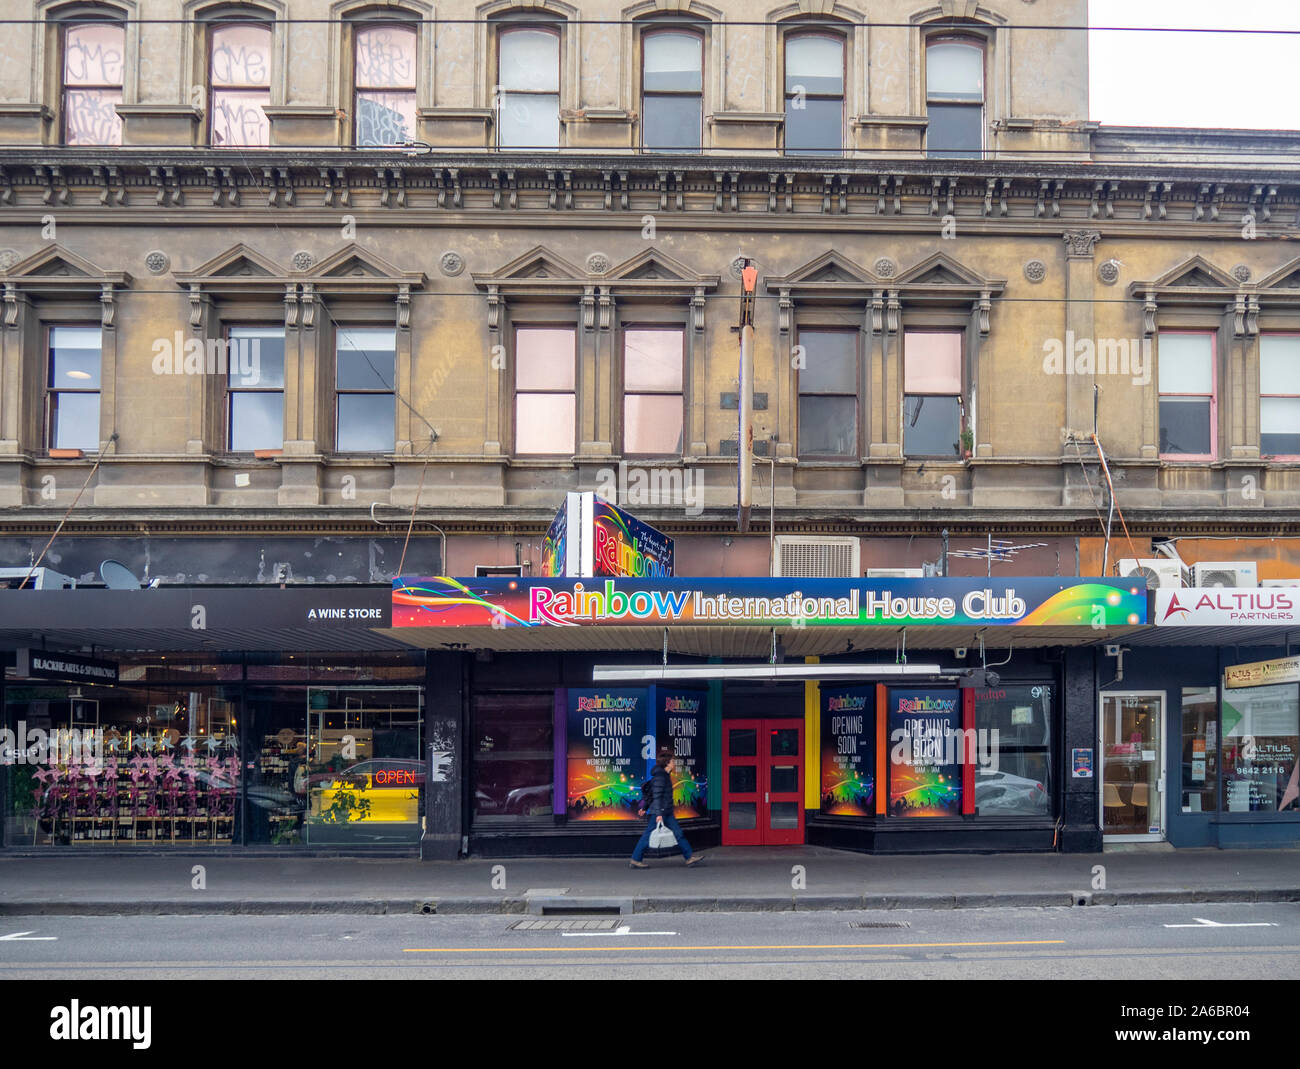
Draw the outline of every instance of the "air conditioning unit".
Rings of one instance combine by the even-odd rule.
[[[926,573],[924,568],[868,568],[866,572],[866,578],[923,578]]]
[[[490,577],[521,577],[523,573],[523,565],[475,565],[475,578]]]
[[[861,574],[859,558],[860,542],[857,537],[830,537],[778,535],[775,540],[774,575],[782,577],[809,578],[856,578]]]
[[[1255,587],[1259,585],[1256,562],[1207,562],[1192,565],[1193,585],[1197,587]]]
[[[76,587],[76,579],[44,567],[38,567],[33,570],[29,566],[17,568],[0,568],[0,589],[68,589]]]
[[[1149,559],[1122,559],[1117,562],[1120,576],[1124,578],[1140,578],[1144,580],[1148,589],[1167,588],[1180,588],[1186,586],[1188,577],[1185,570],[1179,561],[1166,558],[1151,558]]]

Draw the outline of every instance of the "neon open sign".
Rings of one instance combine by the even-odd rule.
[[[413,769],[380,769],[375,772],[373,778],[375,787],[412,786],[418,786],[420,779],[419,773]]]

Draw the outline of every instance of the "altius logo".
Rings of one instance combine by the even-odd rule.
[[[149,1049],[151,1042],[151,1007],[119,1006],[112,1007],[96,1006],[81,1006],[78,999],[72,999],[69,1006],[56,1006],[51,1011],[50,1037],[55,1040],[131,1040],[134,1049]]]

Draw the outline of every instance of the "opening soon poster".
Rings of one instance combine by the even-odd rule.
[[[888,811],[891,816],[916,817],[957,816],[961,814],[962,782],[957,743],[961,725],[960,692],[955,689],[904,690],[891,688],[888,693],[889,779]]]
[[[823,688],[821,696],[821,810],[824,814],[842,816],[873,816],[875,803],[876,725],[874,685],[853,687]]]
[[[672,777],[674,785],[674,815],[678,820],[707,816],[706,692],[698,690],[667,690],[657,687],[654,691],[656,706],[656,747],[671,747],[676,759]],[[652,759],[647,762],[646,771],[647,777],[655,764]]]
[[[567,788],[566,813],[570,821],[605,820],[636,820],[645,763],[642,753],[647,714],[648,692],[643,689],[572,689],[568,690],[567,743]]]

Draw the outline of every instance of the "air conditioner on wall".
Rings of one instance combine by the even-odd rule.
[[[854,578],[860,574],[859,556],[860,544],[858,537],[776,535],[775,543],[774,575],[782,577],[813,578]]]
[[[1124,578],[1144,579],[1148,589],[1167,588],[1180,588],[1187,585],[1187,576],[1181,562],[1167,558],[1151,558],[1149,559],[1121,559],[1117,563],[1120,576]]]
[[[1197,587],[1255,587],[1259,585],[1256,562],[1206,562],[1192,565],[1193,585]]]

